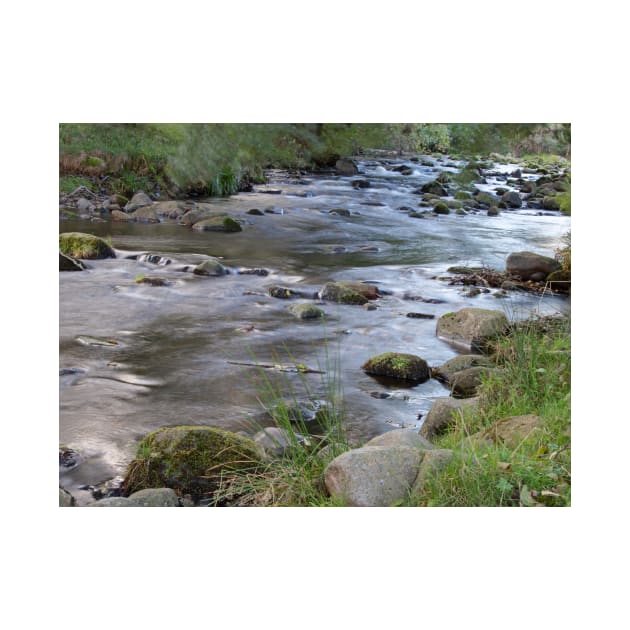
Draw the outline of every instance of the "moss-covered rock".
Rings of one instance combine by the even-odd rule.
[[[447,191],[442,184],[436,180],[424,184],[421,188],[422,193],[429,193],[440,197],[448,195]]]
[[[388,352],[371,358],[361,367],[368,374],[376,376],[382,376],[409,381],[418,382],[424,382],[430,378],[430,371],[427,362],[419,356],[403,353]]]
[[[450,213],[450,210],[447,204],[443,202],[439,202],[434,206],[433,211],[434,213],[439,214],[446,215]]]
[[[149,434],[140,443],[136,457],[127,469],[123,485],[125,497],[142,489],[168,487],[184,494],[191,494],[196,500],[211,493],[217,488],[222,474],[232,471],[255,468],[261,462],[261,454],[256,445],[252,440],[231,432],[212,427],[198,426],[177,426],[160,429]]]
[[[548,210],[556,210],[554,211],[560,210],[560,201],[554,196],[545,196],[542,201],[542,205],[543,209]]]
[[[327,283],[319,293],[320,299],[345,304],[357,304],[362,305],[371,299],[377,299],[380,295],[376,286],[358,282],[343,281]]]
[[[217,216],[202,220],[193,224],[193,229],[201,231],[215,231],[226,232],[230,233],[243,231],[238,221],[228,216]]]
[[[499,208],[496,206],[491,206],[487,211],[487,216],[498,216],[500,213]]]
[[[116,258],[115,253],[113,249],[104,239],[90,234],[74,232],[64,233],[59,235],[59,248],[61,253],[72,258],[87,259],[93,259]]]
[[[326,316],[323,310],[314,304],[302,303],[300,304],[294,304],[290,306],[288,310],[298,319],[303,320],[320,319]]]

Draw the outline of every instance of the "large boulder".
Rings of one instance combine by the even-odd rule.
[[[411,490],[411,496],[418,496],[422,494],[428,481],[435,476],[449,464],[453,456],[453,451],[446,449],[436,449],[425,453],[419,468],[417,476]]]
[[[432,444],[415,429],[395,429],[377,436],[368,441],[364,446],[403,446],[423,449],[424,450],[430,450],[436,447]]]
[[[198,499],[213,492],[218,486],[222,474],[231,471],[254,468],[261,460],[261,454],[256,445],[252,440],[231,432],[212,427],[184,425],[160,429],[149,434],[140,443],[136,457],[128,467],[123,484],[124,493],[126,496],[147,488],[168,487]]]
[[[102,238],[89,234],[77,232],[59,234],[59,248],[61,253],[72,258],[87,259],[92,259],[115,258],[116,256],[112,247]]]
[[[65,255],[60,251],[59,254],[59,271],[80,271],[85,269],[85,265],[79,261]]]
[[[152,199],[143,191],[139,191],[134,194],[132,198],[124,207],[124,211],[128,213],[134,212],[136,210],[141,207],[153,205]]]
[[[403,353],[388,352],[371,358],[361,367],[368,374],[376,376],[382,376],[414,382],[426,382],[430,377],[430,371],[427,362],[419,356]]]
[[[471,351],[477,351],[484,346],[486,341],[503,332],[508,327],[508,319],[502,311],[473,308],[465,308],[455,312],[447,313],[438,319],[436,330],[436,334],[440,338]]]
[[[456,423],[457,414],[459,411],[463,412],[467,409],[472,409],[479,405],[479,399],[475,398],[461,399],[457,399],[450,397],[442,397],[435,400],[420,429],[419,434],[427,440],[431,440],[445,432]]]
[[[346,506],[369,507],[385,507],[406,499],[417,476],[419,467],[425,452],[421,449],[405,446],[366,446],[342,453],[330,462],[324,472],[324,481],[327,489],[331,496],[343,502]]]
[[[358,168],[355,162],[351,159],[342,158],[336,161],[335,167],[338,173],[343,176],[350,176],[358,174],[359,172]]]
[[[557,260],[538,254],[526,251],[510,253],[506,261],[506,273],[517,277],[524,281],[531,280],[545,280],[549,274],[562,268]]]

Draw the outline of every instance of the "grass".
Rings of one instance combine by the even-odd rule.
[[[331,362],[326,351],[326,364],[322,370],[321,381],[326,405],[319,412],[315,420],[307,421],[299,404],[303,397],[298,396],[293,385],[285,373],[276,382],[265,369],[259,368],[257,374],[259,385],[259,401],[263,409],[269,411],[277,427],[282,430],[289,444],[282,457],[273,459],[255,470],[237,472],[224,476],[220,488],[214,493],[214,505],[247,506],[280,506],[289,507],[340,506],[340,502],[328,496],[323,480],[324,470],[330,461],[349,448],[344,427],[342,394],[340,380],[339,361]],[[293,362],[301,386],[310,398],[312,387],[299,363]],[[254,430],[262,430],[262,426],[254,424]]]
[[[458,411],[454,428],[434,441],[437,447],[453,450],[454,454],[449,466],[430,480],[421,496],[410,498],[408,505],[423,506],[529,506],[537,505],[568,506],[571,500],[570,443],[570,339],[569,321],[564,319],[556,321],[542,319],[513,325],[510,334],[496,344],[496,359],[500,370],[485,377],[481,391],[482,403],[476,410]],[[503,417],[533,414],[542,418],[540,429],[531,432],[516,445],[508,446],[479,439],[478,435]]]

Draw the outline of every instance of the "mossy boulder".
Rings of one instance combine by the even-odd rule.
[[[377,299],[380,295],[376,286],[359,282],[342,281],[340,282],[334,282],[326,283],[319,293],[320,299],[335,302],[342,304],[355,304],[364,305],[368,300]]]
[[[389,352],[370,358],[361,368],[368,374],[376,376],[381,376],[420,383],[427,381],[430,377],[430,371],[427,362],[419,356],[410,354],[402,353]]]
[[[325,317],[325,314],[323,310],[314,304],[302,303],[300,304],[294,304],[290,306],[288,310],[299,320],[306,320],[321,319]]]
[[[548,210],[552,210],[557,211],[561,209],[560,202],[555,196],[545,196],[542,201],[542,205],[543,209]]]
[[[238,221],[231,217],[227,216],[217,216],[205,219],[193,224],[192,228],[195,230],[204,231],[213,231],[226,232],[230,233],[243,231]]]
[[[464,308],[459,311],[444,314],[437,322],[436,333],[438,337],[465,349],[476,352],[483,348],[490,339],[503,332],[508,326],[507,316],[502,311],[474,308]]]
[[[221,476],[232,471],[247,469],[253,469],[260,463],[262,456],[257,446],[252,440],[231,432],[212,427],[184,425],[159,429],[146,436],[140,443],[136,457],[128,467],[123,484],[124,495],[128,496],[142,489],[167,487],[184,494],[190,494],[197,500],[217,489]]]
[[[447,204],[443,202],[439,202],[434,206],[433,211],[434,213],[439,214],[446,215],[450,213],[450,210]]]
[[[227,269],[215,258],[211,258],[201,262],[193,269],[193,273],[197,275],[208,276],[221,276],[229,273]]]
[[[89,234],[77,232],[59,234],[59,248],[61,253],[72,258],[85,259],[94,259],[115,258],[116,256],[112,247],[102,238]]]

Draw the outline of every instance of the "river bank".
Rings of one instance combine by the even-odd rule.
[[[64,203],[62,220],[59,231],[85,231],[110,237],[117,258],[88,261],[88,270],[61,277],[61,436],[65,446],[82,453],[81,465],[62,470],[62,478],[75,491],[121,474],[132,459],[140,439],[150,431],[176,423],[186,409],[185,423],[215,426],[248,433],[250,418],[261,419],[250,371],[227,360],[251,361],[251,354],[267,362],[288,347],[296,364],[314,367],[325,364],[324,340],[333,341],[339,349],[350,437],[357,445],[400,425],[420,428],[435,399],[444,394],[444,385],[435,379],[415,388],[379,385],[388,398],[374,398],[375,381],[356,372],[376,349],[401,350],[411,345],[420,347],[434,366],[459,354],[453,346],[434,338],[435,320],[445,312],[472,304],[495,309],[501,289],[508,294],[506,306],[517,319],[526,318],[534,305],[553,312],[565,309],[566,300],[552,291],[534,299],[527,292],[482,286],[479,292],[438,279],[459,276],[446,271],[453,266],[505,269],[507,254],[529,248],[551,257],[570,223],[559,211],[536,207],[546,196],[520,190],[541,177],[534,173],[513,174],[519,165],[491,165],[477,174],[468,197],[461,199],[464,184],[443,181],[447,195],[417,191],[445,174],[454,178],[466,170],[461,162],[417,156],[416,160],[375,160],[356,163],[358,174],[298,178],[278,171],[267,184],[227,199],[152,201],[127,212],[88,201],[94,207]],[[322,292],[327,283],[342,281],[370,282],[379,288],[379,299],[366,301],[367,307],[323,301],[324,321],[301,321],[287,310],[292,299],[301,303]],[[242,231],[228,232],[193,227],[214,228],[212,221],[221,216],[233,218]],[[192,271],[213,258],[228,272],[204,276]],[[518,193],[522,207],[509,209],[510,192]],[[231,400],[225,400],[225,383],[233,383]],[[84,340],[114,339],[110,347]],[[496,201],[500,215],[492,216],[488,202]],[[322,398],[324,388],[315,383],[313,397]],[[84,504],[90,500],[90,490],[78,490]],[[291,384],[307,398],[297,377]],[[539,187],[559,185],[553,176]],[[128,216],[117,222],[117,211]],[[288,363],[286,356],[271,363]]]

